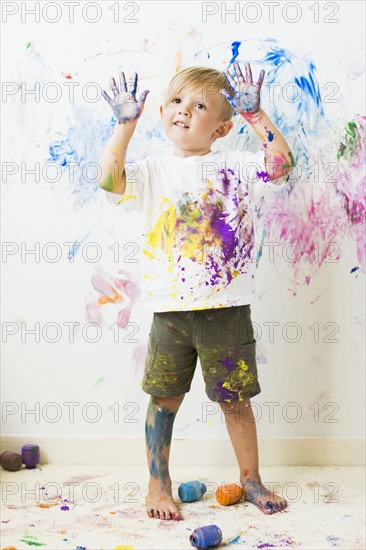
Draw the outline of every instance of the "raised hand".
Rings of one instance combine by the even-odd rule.
[[[112,100],[107,93],[102,89],[102,95],[111,107],[116,118],[119,123],[127,123],[136,121],[141,116],[146,98],[150,90],[144,90],[141,94],[138,101],[136,99],[136,94],[138,78],[137,72],[135,74],[132,91],[128,92],[124,71],[119,73],[120,85],[120,89],[119,91],[115,79],[112,77],[110,81],[110,86],[114,96]]]
[[[259,111],[260,107],[260,90],[264,79],[265,71],[261,70],[258,80],[256,84],[253,83],[251,68],[249,63],[245,63],[245,80],[239,65],[236,61],[234,64],[234,68],[236,79],[231,76],[228,70],[223,73],[235,94],[232,96],[224,89],[220,90],[235,110],[240,114],[253,114]]]

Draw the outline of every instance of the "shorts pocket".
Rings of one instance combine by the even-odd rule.
[[[227,352],[228,358],[237,359],[239,358],[251,360],[256,357],[256,341],[254,338],[254,341],[248,344],[236,345],[227,347]]]

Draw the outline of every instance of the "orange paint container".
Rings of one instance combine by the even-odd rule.
[[[231,505],[236,503],[243,497],[244,491],[242,487],[236,484],[227,484],[229,485],[224,485],[218,488],[215,494],[217,502],[222,505],[225,506]]]

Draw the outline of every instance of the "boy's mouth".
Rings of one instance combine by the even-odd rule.
[[[174,125],[178,126],[182,128],[188,129],[190,127],[182,121],[179,120],[174,122]]]

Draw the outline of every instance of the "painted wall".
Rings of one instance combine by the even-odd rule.
[[[103,192],[94,181],[95,165],[116,121],[99,91],[108,89],[110,77],[122,70],[128,75],[138,71],[140,90],[150,89],[144,112],[128,152],[128,160],[136,160],[171,147],[162,132],[158,109],[163,89],[175,72],[189,65],[206,65],[225,70],[233,61],[250,62],[255,78],[262,67],[266,72],[261,104],[291,145],[298,165],[285,191],[262,190],[256,198],[256,243],[264,245],[257,269],[257,302],[251,306],[257,344],[257,359],[262,393],[253,399],[259,437],[360,437],[364,436],[365,190],[364,160],[365,138],[363,39],[364,3],[358,2],[303,2],[282,2],[275,8],[260,2],[240,2],[236,14],[224,13],[235,3],[133,2],[85,2],[75,7],[73,23],[69,9],[63,2],[40,13],[38,22],[19,2],[17,12],[8,11],[3,40],[8,54],[3,59],[3,160],[2,213],[3,266],[2,311],[2,434],[26,435],[143,437],[147,396],[140,388],[152,315],[142,310],[139,245],[142,223],[139,212],[123,215],[107,203]],[[205,397],[199,362],[194,381],[174,424],[176,438],[226,438],[225,424],[218,408]],[[257,150],[261,147],[255,133],[235,116],[235,128],[221,146]]]

